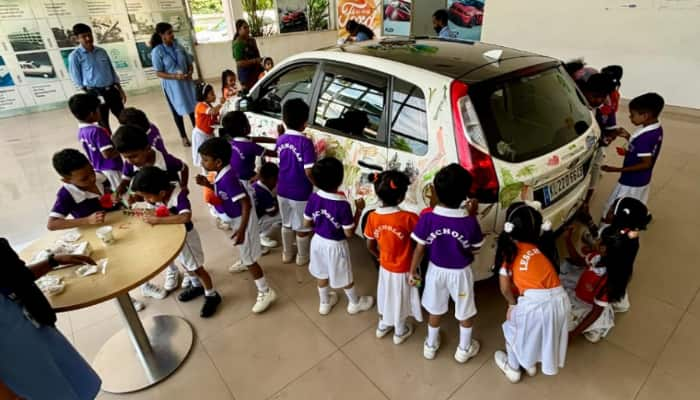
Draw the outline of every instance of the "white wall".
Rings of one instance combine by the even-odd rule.
[[[594,68],[617,63],[624,67],[623,85],[621,89],[623,97],[630,98],[648,91],[655,91],[661,94],[669,104],[688,107],[700,108],[700,10],[700,2],[675,1],[676,4],[694,4],[696,8],[680,9],[660,8],[664,4],[675,3],[671,0],[543,0],[533,1],[487,0],[482,37],[484,41],[536,52],[566,60],[581,57]],[[626,4],[636,4],[636,8],[622,7]]]
[[[337,41],[338,31],[321,31],[319,32],[302,32],[256,38],[257,43],[262,57],[271,56],[277,63],[290,56],[301,52],[313,50],[334,45]],[[220,79],[221,72],[226,69],[236,70],[231,49],[231,41],[215,43],[199,44],[195,48],[203,77],[207,79]]]

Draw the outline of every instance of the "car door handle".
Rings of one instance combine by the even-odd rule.
[[[364,160],[359,160],[358,163],[359,166],[364,168],[373,170],[381,172],[382,170],[383,172],[383,167],[363,161]]]

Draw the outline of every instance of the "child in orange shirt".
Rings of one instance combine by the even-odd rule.
[[[393,342],[398,345],[402,343],[415,332],[413,325],[407,322],[407,317],[412,317],[417,321],[422,321],[421,307],[418,289],[409,285],[408,281],[413,250],[413,246],[410,236],[418,220],[418,216],[410,212],[400,210],[398,206],[404,199],[410,180],[404,173],[392,170],[373,176],[375,192],[382,202],[382,206],[369,215],[364,231],[369,251],[381,261],[378,282],[377,305],[380,318],[376,332],[376,338],[383,338],[394,328]]]
[[[213,124],[218,123],[220,110],[225,100],[223,97],[219,104],[213,105],[216,100],[216,96],[212,86],[203,82],[199,82],[196,87],[196,95],[198,103],[195,108],[195,125],[192,135],[192,156],[193,164],[201,167],[201,158],[198,150],[202,143],[213,136],[214,130]]]
[[[495,363],[504,373],[510,382],[515,383],[521,379],[521,366],[531,377],[537,373],[536,363],[540,362],[543,375],[554,375],[558,373],[558,369],[564,366],[568,341],[568,322],[571,306],[566,292],[561,285],[554,265],[558,263],[554,237],[551,231],[551,223],[544,221],[539,211],[523,202],[516,202],[507,209],[505,226],[498,240],[495,261],[495,265],[500,266],[499,283],[501,291],[508,304],[506,319],[502,327],[506,343],[506,352],[498,350],[494,355]]]

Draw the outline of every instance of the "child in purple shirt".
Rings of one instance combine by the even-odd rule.
[[[219,218],[229,224],[233,232],[232,238],[235,246],[239,249],[241,262],[247,268],[255,282],[258,292],[257,300],[251,311],[255,313],[260,313],[266,310],[277,298],[276,292],[268,286],[262,267],[257,263],[262,251],[259,239],[259,230],[257,218],[250,197],[241,185],[237,175],[230,166],[230,162],[232,150],[230,145],[224,138],[216,137],[207,140],[198,149],[201,156],[202,167],[209,172],[217,172],[213,185],[204,175],[198,175],[196,181],[198,185],[210,188],[223,202],[214,206]]]
[[[120,114],[119,119],[120,125],[133,125],[137,126],[146,132],[150,146],[163,153],[167,153],[163,139],[158,128],[152,123],[148,119],[146,115],[142,110],[132,107],[126,107]]]
[[[338,159],[327,157],[316,162],[312,169],[312,175],[315,183],[319,190],[311,195],[305,207],[304,216],[306,227],[313,228],[315,234],[311,241],[309,271],[318,281],[318,288],[320,300],[319,313],[326,316],[338,301],[337,294],[329,288],[343,288],[348,299],[347,312],[352,315],[372,308],[374,301],[373,296],[358,296],[355,289],[349,247],[347,238],[352,237],[356,226],[364,208],[364,202],[361,198],[356,201],[356,211],[353,217],[350,204],[343,194],[337,192],[342,183],[344,173],[342,164]]]
[[[293,242],[296,234],[297,254],[296,261],[297,265],[302,266],[309,262],[309,253],[310,229],[305,226],[303,216],[307,201],[312,192],[313,186],[309,178],[316,158],[314,143],[301,132],[306,128],[309,111],[308,105],[301,99],[293,99],[283,103],[283,120],[288,130],[277,139],[276,146],[276,151],[279,157],[279,175],[278,196],[282,225],[283,263],[291,263],[294,256]]]
[[[115,150],[108,131],[98,125],[101,117],[100,112],[100,101],[96,96],[88,94],[80,93],[73,96],[69,99],[69,107],[72,113],[79,121],[79,127],[78,138],[94,169],[106,176],[113,188],[116,188],[120,180],[120,172],[122,168],[122,161],[117,151]]]
[[[470,265],[474,259],[473,252],[479,250],[483,243],[483,236],[475,215],[477,205],[475,200],[468,201],[469,211],[460,206],[466,200],[472,179],[468,171],[457,164],[451,164],[440,170],[434,178],[434,186],[439,203],[433,210],[422,215],[411,237],[417,242],[411,265],[410,282],[415,285],[420,279],[417,269],[427,248],[429,252],[429,261],[422,301],[422,305],[429,312],[428,336],[425,341],[423,350],[425,359],[434,359],[440,346],[439,329],[441,316],[447,312],[450,297],[455,304],[455,317],[460,323],[460,339],[454,358],[458,363],[465,363],[479,352],[480,343],[472,337],[473,320],[477,312],[474,296],[472,271]]]
[[[98,225],[104,222],[105,212],[113,208],[112,192],[108,181],[104,175],[95,172],[85,155],[74,149],[65,149],[55,153],[52,160],[54,168],[64,182],[57,194],[55,203],[51,210],[47,226],[48,230],[57,230],[66,229],[88,225]]]
[[[145,215],[144,220],[151,225],[164,224],[184,224],[187,230],[185,244],[177,257],[177,261],[185,268],[192,284],[178,295],[178,301],[187,302],[203,295],[205,300],[199,316],[206,318],[212,316],[221,302],[221,297],[214,289],[211,277],[204,267],[204,255],[199,235],[192,222],[192,210],[186,191],[180,189],[177,184],[171,183],[168,174],[159,168],[151,166],[140,169],[133,179],[132,189],[150,203],[156,207],[156,213],[152,215]]]
[[[659,121],[659,116],[664,106],[664,99],[656,93],[648,93],[635,98],[629,103],[630,119],[635,126],[642,126],[634,134],[624,131],[620,135],[629,141],[629,145],[626,151],[622,167],[603,166],[602,171],[607,172],[621,172],[620,178],[603,211],[603,215],[607,215],[611,206],[618,198],[625,197],[635,198],[646,205],[649,195],[652,173],[660,152],[663,140],[663,129]]]

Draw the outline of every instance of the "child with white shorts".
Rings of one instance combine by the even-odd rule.
[[[417,285],[420,281],[420,275],[417,270],[427,248],[429,252],[429,261],[422,301],[422,305],[429,312],[428,335],[424,344],[423,354],[426,359],[434,359],[440,346],[439,328],[441,316],[447,312],[450,297],[455,304],[455,318],[460,322],[460,339],[454,358],[458,363],[465,363],[479,352],[480,343],[471,337],[474,318],[477,313],[474,296],[472,271],[470,265],[474,259],[473,252],[479,250],[483,243],[483,236],[478,222],[475,216],[477,205],[475,201],[468,201],[470,212],[460,206],[466,201],[472,178],[468,171],[457,164],[451,164],[440,170],[435,176],[434,185],[439,202],[433,210],[421,216],[411,236],[417,243],[412,259],[410,275],[410,284]]]
[[[313,167],[312,174],[315,183],[319,190],[311,195],[304,211],[305,227],[314,229],[314,235],[310,245],[310,256],[309,271],[318,281],[318,288],[320,300],[319,313],[326,316],[338,301],[337,294],[329,288],[344,288],[348,300],[347,313],[354,314],[371,309],[374,302],[373,296],[358,296],[355,289],[349,247],[346,239],[353,236],[355,227],[364,208],[364,201],[360,199],[356,200],[356,211],[354,217],[349,203],[344,195],[337,191],[343,180],[343,164],[337,159],[330,157],[318,161]]]

